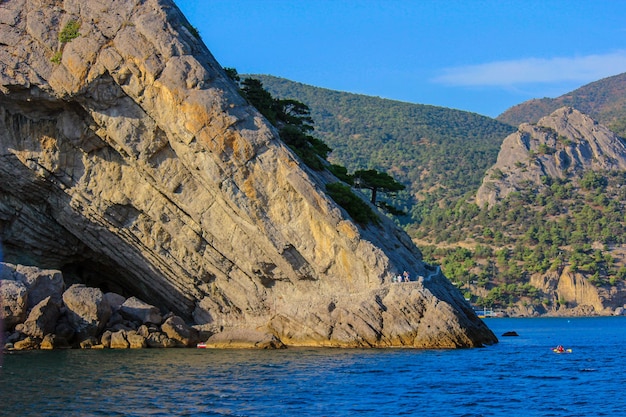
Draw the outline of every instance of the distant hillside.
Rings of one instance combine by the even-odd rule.
[[[554,99],[550,98],[535,99],[524,102],[509,109],[496,118],[501,122],[516,126],[524,122],[535,123],[541,118],[564,106],[571,106],[584,113],[589,115],[612,130],[621,137],[626,137],[626,73],[602,79],[579,88],[571,92]]]
[[[571,107],[564,107],[539,120],[536,125],[524,124],[504,140],[497,162],[488,172],[474,202],[461,200],[453,207],[435,208],[414,233],[427,260],[441,265],[445,274],[465,289],[466,297],[481,305],[503,309],[514,315],[559,314],[574,315],[611,314],[626,303],[626,171],[626,142],[602,125]]]
[[[435,106],[415,104],[319,88],[271,76],[251,75],[262,81],[264,86],[271,94],[280,98],[292,98],[302,102],[310,107],[315,124],[315,134],[322,139],[334,150],[330,159],[344,165],[351,171],[364,168],[373,168],[386,171],[408,186],[414,196],[421,200],[427,199],[432,202],[458,197],[478,188],[486,170],[495,162],[502,140],[516,128],[487,117],[472,113]]]

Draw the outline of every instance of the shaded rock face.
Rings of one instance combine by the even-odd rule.
[[[67,0],[61,3],[42,0],[11,0],[0,3],[0,233],[7,261],[62,270],[69,281],[139,298],[166,311],[170,310],[214,333],[230,329],[250,329],[273,335],[294,345],[380,346],[403,345],[426,347],[477,346],[497,339],[473,313],[445,277],[428,270],[408,236],[384,218],[381,226],[360,228],[322,192],[326,179],[305,169],[256,110],[247,105],[205,46],[190,32],[188,23],[171,0]],[[425,278],[408,286],[390,288],[391,277],[404,270]],[[80,24],[79,36],[61,44],[58,36],[72,21]],[[399,299],[411,308],[393,310]]]
[[[162,321],[162,316],[157,308],[142,301],[135,297],[131,297],[124,301],[120,306],[120,312],[125,318],[143,323],[149,323],[160,324]]]
[[[26,321],[20,326],[16,327],[17,330],[29,336],[40,338],[53,333],[55,330],[57,321],[60,316],[60,312],[59,305],[49,296],[36,305],[30,312]]]
[[[623,141],[607,128],[599,124],[589,117],[570,107],[564,107],[543,118],[535,125],[525,123],[520,126],[517,132],[510,135],[504,140],[495,165],[487,171],[482,184],[477,193],[476,201],[479,206],[491,206],[511,193],[526,188],[530,185],[538,189],[545,186],[542,181],[542,177],[564,178],[572,176],[579,177],[587,170],[607,171],[612,170],[626,170],[626,146]]]
[[[59,303],[66,287],[61,272],[56,270],[43,270],[35,267],[9,264],[0,262],[0,318],[4,320],[6,328],[13,328],[16,324],[24,322],[30,310],[44,300],[48,299],[55,304]]]
[[[196,329],[190,326],[181,318],[171,313],[166,314],[166,321],[162,323],[162,316],[157,308],[134,297],[128,299],[116,293],[103,294],[100,289],[77,284],[71,285],[60,298],[48,296],[29,310],[26,300],[36,298],[40,290],[36,285],[28,287],[20,282],[10,280],[16,271],[25,269],[11,264],[0,263],[3,273],[0,280],[0,304],[3,313],[1,317],[6,325],[0,329],[1,348],[13,350],[28,349],[59,349],[75,347],[86,348],[108,348],[181,347],[194,346],[201,339],[207,339],[213,334],[209,331]],[[25,268],[29,277],[50,278],[62,277],[60,271],[50,270],[38,270],[33,267]],[[15,299],[11,284],[18,284],[22,314],[9,315],[15,310]]]
[[[198,333],[196,329],[189,327],[180,317],[174,316],[166,320],[161,327],[163,332],[171,339],[177,342],[182,346],[187,347],[195,346],[199,341]]]
[[[3,324],[9,328],[13,328],[16,324],[21,323],[25,320],[28,311],[27,306],[27,289],[24,283],[6,280],[2,280],[0,283],[0,300],[3,300],[0,304],[0,324],[5,323]]]
[[[87,287],[82,284],[75,284],[68,289],[63,295],[63,301],[67,309],[67,315],[70,323],[79,335],[79,339],[83,339],[90,336],[95,336],[101,332],[111,316],[111,308],[100,289]]]

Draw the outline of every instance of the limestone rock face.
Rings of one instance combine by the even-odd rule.
[[[39,268],[30,266],[16,265],[14,274],[16,279],[24,283],[28,289],[29,296],[28,301],[28,308],[31,308],[38,304],[46,298],[51,297],[52,301],[57,303],[60,302],[65,286],[61,272],[57,270],[42,270]],[[9,264],[4,264],[5,268],[9,268]]]
[[[609,171],[614,170],[626,170],[626,145],[621,139],[608,129],[582,113],[570,107],[564,107],[543,118],[535,125],[525,123],[519,126],[518,131],[510,135],[504,140],[495,165],[487,171],[482,184],[477,193],[476,201],[479,206],[491,205],[515,191],[532,186],[538,188],[544,187],[542,177],[564,178],[571,175],[580,176],[587,170]]]
[[[162,331],[166,334],[168,338],[173,340],[182,346],[187,347],[195,346],[198,341],[198,331],[195,329],[189,326],[179,316],[171,316],[162,324]]]
[[[135,332],[127,332],[126,337],[128,341],[130,349],[138,349],[147,347],[147,345],[146,338],[140,335]]]
[[[130,344],[127,339],[125,330],[119,330],[119,331],[112,333],[109,345],[110,349],[125,349],[130,348]]]
[[[494,335],[475,315],[445,277],[428,269],[409,237],[383,217],[380,226],[361,227],[323,193],[326,181],[337,181],[308,170],[279,139],[276,130],[243,98],[171,0],[6,0],[0,3],[0,236],[7,261],[61,270],[71,281],[141,299],[165,311],[171,311],[213,333],[242,328],[268,334],[293,345],[374,346],[410,345],[423,347],[474,346],[497,341]],[[104,319],[97,310],[84,317],[65,300],[75,317],[97,328]],[[406,286],[390,284],[391,277],[405,270],[422,279]],[[78,36],[62,43],[57,36],[74,23],[79,25]],[[394,308],[397,302],[408,308]]]
[[[104,294],[104,297],[107,302],[110,306],[112,310],[112,313],[115,313],[119,311],[122,305],[126,302],[126,298],[118,294],[109,292]]]
[[[67,349],[71,347],[64,338],[57,335],[51,334],[46,334],[43,339],[40,345],[40,349],[44,350],[63,349]]]
[[[623,305],[626,301],[626,285],[620,281],[610,287],[598,287],[594,285],[580,273],[575,272],[568,266],[561,271],[545,274],[535,274],[531,276],[530,284],[548,294],[554,294],[555,299],[551,300],[554,310],[547,312],[551,314],[576,315],[609,315],[619,306]]]
[[[286,346],[273,335],[258,331],[247,329],[235,329],[228,331],[219,333],[211,336],[205,343],[205,347],[210,348],[229,349],[236,348],[240,348],[248,349],[252,348],[259,349],[280,349]]]

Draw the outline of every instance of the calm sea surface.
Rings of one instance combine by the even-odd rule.
[[[499,338],[501,343],[487,348],[460,350],[427,350],[395,349],[379,350],[297,349],[262,351],[185,349],[103,350],[40,351],[5,354],[0,372],[0,415],[25,416],[312,416],[622,416],[626,409],[626,317],[593,318],[487,319],[487,323]],[[569,354],[555,354],[550,349],[558,344],[574,350]],[[500,337],[505,331],[516,331],[520,337]]]

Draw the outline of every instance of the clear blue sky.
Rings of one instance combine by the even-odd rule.
[[[419,1],[367,0],[175,0],[222,67],[235,67],[239,73],[269,74],[316,86],[416,103],[450,107],[495,117],[511,106],[532,98],[556,97],[590,82],[626,71],[626,0],[423,0]]]

